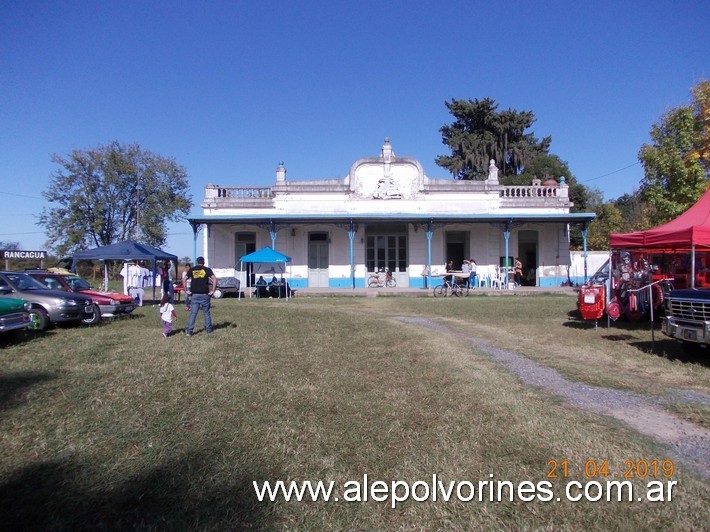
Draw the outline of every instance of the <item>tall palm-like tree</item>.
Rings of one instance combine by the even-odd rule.
[[[501,169],[501,177],[515,176],[522,172],[527,164],[539,155],[547,153],[552,138],[548,137],[540,141],[531,133],[525,133],[535,120],[534,115],[531,111],[518,112],[511,109],[501,112],[497,112],[498,105],[490,97],[482,100],[454,100],[444,103],[456,120],[451,125],[445,125],[440,129],[442,140],[452,151],[451,156],[438,156],[436,163],[450,171],[456,179],[485,179],[490,159],[494,159]]]

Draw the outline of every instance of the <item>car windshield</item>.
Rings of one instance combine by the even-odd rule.
[[[27,274],[21,273],[7,273],[6,276],[10,282],[14,285],[17,290],[44,290],[48,288],[38,281]]]
[[[87,290],[92,289],[89,283],[80,277],[76,276],[65,276],[65,279],[74,291]]]
[[[610,264],[608,259],[595,273],[589,280],[589,284],[596,283],[605,283],[609,276],[609,272]]]

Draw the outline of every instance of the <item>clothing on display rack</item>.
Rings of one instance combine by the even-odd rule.
[[[130,295],[139,306],[143,306],[144,287],[154,286],[153,276],[150,270],[135,263],[125,263],[120,273],[124,280],[124,293]]]

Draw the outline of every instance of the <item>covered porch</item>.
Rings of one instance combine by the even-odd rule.
[[[451,259],[458,270],[463,259],[475,258],[481,278],[510,270],[515,257],[519,256],[528,268],[529,285],[540,287],[560,286],[569,276],[569,225],[574,224],[581,226],[586,258],[586,228],[594,217],[594,213],[575,213],[438,215],[434,216],[415,213],[397,214],[349,215],[255,214],[217,215],[189,218],[194,237],[193,255],[203,254],[213,269],[234,270],[238,265],[238,258],[266,245],[293,257],[291,282],[294,288],[364,288],[368,275],[387,267],[394,273],[398,287],[422,288],[432,286],[434,276],[442,272],[446,261]],[[202,249],[198,254],[198,235],[203,231]]]

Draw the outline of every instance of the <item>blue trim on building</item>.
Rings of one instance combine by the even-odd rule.
[[[539,279],[540,282],[539,287],[544,288],[559,287],[568,281],[567,277],[558,276],[556,277],[547,277]],[[352,289],[352,282],[351,278],[329,278],[328,287],[338,289]],[[426,289],[426,277],[409,277],[409,288],[413,288]],[[308,288],[308,280],[305,278],[289,278],[288,281],[290,286],[295,289],[299,289]],[[355,277],[355,288],[366,288],[366,278]],[[583,277],[571,277],[571,281],[577,286],[581,286],[584,281]],[[440,284],[440,280],[433,279],[431,288]]]
[[[288,278],[287,280],[290,286],[295,289],[301,289],[306,288],[308,287],[308,283],[307,279],[301,278]]]
[[[424,222],[430,221],[474,223],[479,222],[506,221],[541,221],[574,222],[578,223],[592,221],[595,217],[596,213],[485,213],[466,215],[459,213],[443,214],[426,214],[420,213],[361,213],[339,214],[302,214],[266,213],[259,215],[250,214],[197,216],[186,218],[190,224],[233,223],[264,223],[269,221],[296,222],[306,223],[313,222],[342,221],[355,221],[364,223],[397,220],[405,223]]]
[[[412,288],[422,288],[422,289],[426,287],[426,277],[422,276],[420,277],[410,277],[409,280],[409,286]]]
[[[329,278],[328,284],[329,288],[352,288],[352,282],[351,278]]]

